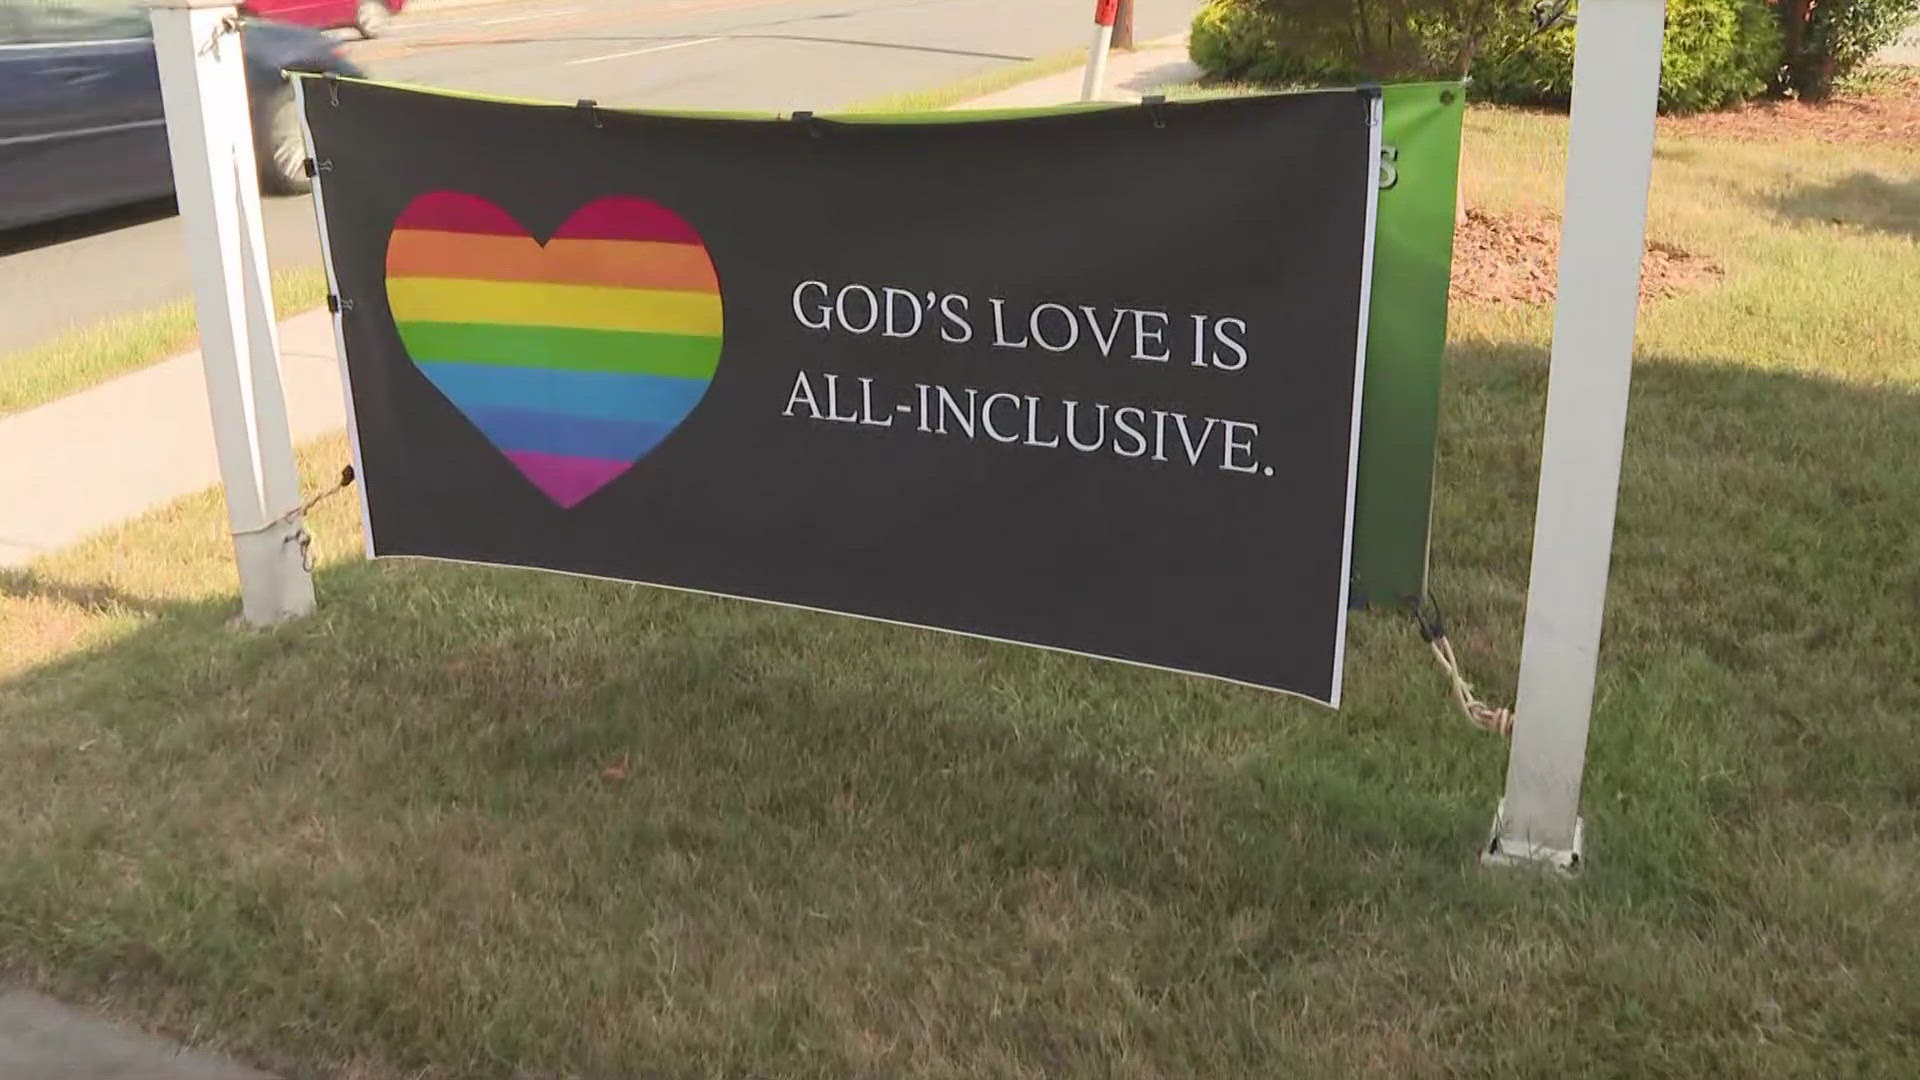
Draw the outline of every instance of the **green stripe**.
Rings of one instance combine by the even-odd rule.
[[[1448,321],[1448,291],[1453,242],[1457,176],[1466,87],[1459,82],[1385,86],[1382,140],[1397,150],[1395,183],[1379,193],[1352,541],[1352,569],[1358,600],[1396,608],[1425,596],[1442,373]]]
[[[721,337],[492,324],[404,321],[398,323],[401,339],[415,362],[434,361],[591,371],[622,372],[709,379],[715,371],[721,350]]]

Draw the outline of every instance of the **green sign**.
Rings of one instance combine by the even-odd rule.
[[[1388,85],[1384,90],[1384,131],[1358,468],[1352,561],[1355,604],[1396,604],[1421,597],[1425,593],[1442,359],[1445,344],[1464,92],[1459,83]]]

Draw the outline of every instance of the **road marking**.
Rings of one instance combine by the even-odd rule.
[[[480,20],[476,25],[487,26],[505,24],[547,17],[574,14],[584,10],[576,7],[548,10],[539,12],[485,20]]]
[[[725,39],[719,36],[700,39],[684,41],[616,53],[583,58],[567,61],[567,65],[580,65],[653,53],[717,42]]]
[[[32,144],[94,135],[107,134],[136,129],[164,125],[165,119],[150,119],[109,125],[72,129],[65,129],[48,133],[38,133],[0,138],[0,147]]]
[[[426,28],[420,35],[403,33],[410,20],[404,17],[395,21],[393,34],[371,41],[350,43],[351,55],[358,61],[381,61],[410,58],[428,52],[469,45],[509,43],[515,30],[458,31],[441,38],[438,33],[444,28],[469,24],[468,18],[413,22],[413,26]],[[651,21],[668,20],[687,13],[709,13],[777,7],[793,0],[677,0],[678,6],[651,7],[626,14],[626,19]],[[554,24],[540,28],[558,39],[554,31],[576,28],[605,28],[608,19],[604,7],[554,19]]]

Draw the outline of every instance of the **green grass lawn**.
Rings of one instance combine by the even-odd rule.
[[[1341,713],[1207,681],[830,616],[540,574],[360,558],[356,506],[343,497],[317,512],[319,614],[267,634],[232,630],[236,588],[215,494],[196,496],[0,582],[0,966],[44,989],[303,1077],[920,1076],[933,1077],[1920,1076],[1920,244],[1920,150],[1666,140],[1656,165],[1652,234],[1718,261],[1722,280],[1645,310],[1586,797],[1590,866],[1573,881],[1476,867],[1505,769],[1505,744],[1466,725],[1411,628],[1390,612],[1357,618]],[[1456,310],[1444,405],[1434,578],[1467,665],[1491,697],[1510,696],[1521,631],[1550,315],[1545,309]],[[1495,211],[1557,202],[1565,120],[1477,109],[1468,117],[1469,202]],[[340,438],[306,449],[309,485],[319,488],[346,457]]]
[[[197,329],[191,300],[183,299],[163,306],[64,333],[42,344],[0,356],[0,417],[29,409],[172,356],[196,345]],[[320,305],[326,293],[323,273],[316,267],[274,272],[272,282],[276,310],[282,317]]]

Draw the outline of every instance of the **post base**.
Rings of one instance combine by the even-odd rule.
[[[1504,799],[1498,808],[1488,845],[1482,850],[1481,865],[1492,867],[1547,867],[1566,873],[1578,870],[1584,862],[1584,818],[1576,818],[1572,846],[1568,849],[1557,848],[1522,839],[1503,836],[1506,824]]]
[[[253,532],[235,534],[233,538],[241,585],[243,622],[250,627],[264,628],[311,614],[315,606],[315,595],[302,541],[304,524],[281,519]]]

